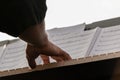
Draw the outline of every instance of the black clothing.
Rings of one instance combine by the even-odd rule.
[[[46,12],[47,9],[46,4],[46,0],[0,0],[0,31],[16,37],[20,35],[23,31],[29,27],[30,27],[36,24],[41,23],[44,19]]]

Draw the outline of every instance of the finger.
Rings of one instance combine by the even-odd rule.
[[[34,47],[30,45],[27,45],[26,52],[26,57],[28,61],[29,66],[33,69],[36,67],[36,63],[35,60],[39,55],[39,53],[36,53]]]
[[[27,57],[28,63],[30,67],[30,68],[34,69],[36,66],[36,64],[35,59],[33,59],[28,56]]]
[[[64,61],[61,57],[55,56],[51,56],[51,58],[52,58],[58,62]]]
[[[61,56],[60,54],[60,56],[64,61],[69,60],[71,60],[72,59],[70,55],[64,51],[60,51]]]
[[[49,56],[44,55],[40,55],[44,63],[45,64],[49,64],[50,62]]]

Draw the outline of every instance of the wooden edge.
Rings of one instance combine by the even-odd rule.
[[[75,59],[68,61],[56,63],[52,63],[44,65],[38,65],[35,69],[31,69],[28,67],[16,69],[7,71],[1,71],[0,73],[0,77],[2,77],[14,75],[18,74],[27,73],[35,71],[40,71],[44,70],[49,69],[60,67],[74,65],[86,63],[98,61],[103,60],[111,59],[115,58],[119,58],[120,56],[120,52],[114,52],[116,53],[111,53],[99,55],[91,56],[83,58]]]

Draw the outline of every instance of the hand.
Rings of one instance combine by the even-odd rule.
[[[50,63],[49,58],[49,56],[56,60],[57,62],[69,60],[72,58],[64,51],[49,41],[45,30],[45,24],[44,19],[41,23],[37,24],[26,29],[23,33],[19,35],[20,39],[21,39],[27,42],[28,43],[26,51],[26,55],[28,62],[29,65],[32,69],[36,67],[35,59],[39,56],[42,56],[40,57],[44,60],[43,61],[45,64]]]
[[[42,56],[41,57],[43,61],[45,65],[46,64],[50,63],[49,56],[50,56],[58,62],[63,61],[70,60],[71,58],[66,52],[62,50],[58,47],[51,43],[50,42],[47,46],[38,48],[38,47],[33,46],[28,44],[27,47],[26,51],[26,55],[28,62],[29,65],[32,69],[36,67],[36,63],[35,60],[38,56]]]

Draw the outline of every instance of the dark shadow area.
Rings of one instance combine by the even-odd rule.
[[[94,62],[82,64],[70,66],[63,67],[51,69],[42,71],[38,71],[22,74],[16,75],[4,77],[0,78],[0,80],[111,80],[113,74],[116,66],[116,64],[119,60],[120,62],[120,59],[109,59],[111,60],[106,60]]]

